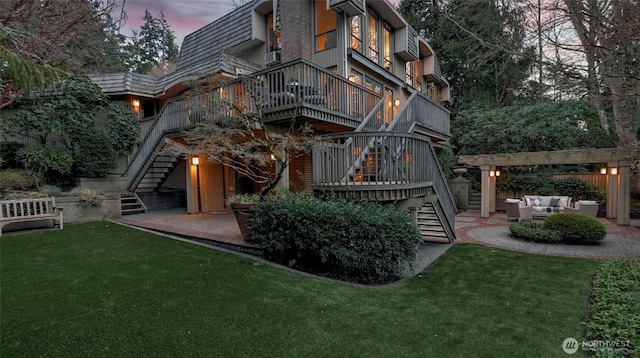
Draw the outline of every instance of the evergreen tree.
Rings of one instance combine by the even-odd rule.
[[[443,73],[447,76],[452,88],[452,96],[454,100],[454,109],[461,104],[481,103],[490,106],[510,105],[521,96],[521,89],[530,72],[534,49],[525,45],[524,15],[521,9],[506,2],[454,0],[447,1],[435,0],[401,0],[400,10],[415,29],[429,41],[438,56]]]
[[[127,51],[130,56],[127,62],[128,68],[133,72],[145,74],[147,73],[158,64],[164,65],[177,61],[179,49],[175,42],[175,36],[162,10],[159,12],[159,18],[155,18],[148,10],[145,9],[144,22],[139,31],[133,31],[133,36],[127,46]]]

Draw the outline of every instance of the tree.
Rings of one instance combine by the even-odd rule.
[[[233,169],[240,175],[247,177],[256,183],[263,185],[259,195],[265,196],[274,189],[283,177],[286,169],[293,160],[310,152],[316,139],[308,126],[297,123],[292,117],[287,127],[274,127],[266,123],[261,108],[261,100],[259,96],[251,92],[250,88],[257,88],[248,84],[251,80],[244,80],[244,95],[230,100],[203,90],[196,91],[189,97],[192,104],[191,112],[200,122],[193,129],[186,131],[182,141],[171,144],[167,150],[175,155],[185,157],[201,155],[210,161]],[[255,102],[255,108],[247,104]]]
[[[458,154],[482,154],[528,152],[591,148],[610,148],[613,143],[600,127],[596,108],[589,102],[582,100],[570,100],[566,101],[547,102],[529,106],[515,106],[498,108],[490,110],[476,109],[461,110],[457,115],[456,124],[452,129],[452,144],[456,149]]]
[[[430,0],[403,0],[400,4],[400,9],[411,25],[419,31],[429,41],[438,57],[443,72],[450,82],[454,99],[454,110],[460,103],[467,104],[483,102],[501,105],[511,105],[522,93],[523,84],[527,79],[530,71],[534,49],[524,43],[524,15],[521,9],[509,2],[475,1],[452,0],[448,1]]]
[[[179,49],[175,42],[175,37],[167,20],[162,10],[159,12],[159,18],[154,17],[145,9],[144,23],[141,27],[139,32],[133,31],[133,36],[130,43],[126,47],[130,57],[127,62],[129,69],[134,72],[139,73],[146,74],[157,65],[164,65],[177,62]]]
[[[585,66],[576,74],[584,84],[589,99],[597,108],[602,128],[613,137],[619,147],[629,147],[637,145],[640,126],[640,33],[637,21],[640,17],[640,2],[628,0],[613,0],[601,2],[570,0],[564,0],[566,15],[573,26],[580,42],[581,48],[577,49],[584,53]]]
[[[122,10],[118,19],[111,16],[116,6],[115,0],[36,1],[24,0],[5,0],[0,8],[0,96],[0,108],[6,107],[24,93],[42,86],[47,82],[53,82],[70,75],[75,71],[89,72],[94,71],[121,70],[123,63],[119,48],[122,39],[119,35],[119,27],[126,16]]]

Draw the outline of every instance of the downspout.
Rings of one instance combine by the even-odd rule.
[[[342,60],[343,64],[342,68],[342,76],[348,79],[348,65],[347,50],[349,47],[349,33],[350,25],[348,22],[348,18],[344,11],[341,15],[342,22],[343,44],[341,48],[342,54]]]

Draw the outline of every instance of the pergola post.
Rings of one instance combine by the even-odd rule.
[[[620,225],[630,225],[630,178],[631,174],[630,163],[621,161],[618,168],[617,183],[618,187],[617,196],[617,223]]]
[[[618,208],[619,188],[620,190],[619,181],[620,173],[612,174],[611,168],[618,168],[618,162],[608,162],[606,170],[606,193],[605,197],[606,203],[606,217],[613,219],[617,218],[618,214]]]
[[[489,175],[490,167],[482,165],[484,166],[480,166],[481,172],[481,217],[485,218],[489,217],[490,211],[490,201],[492,196],[490,193],[491,191]],[[493,197],[495,197],[495,183],[493,189]]]

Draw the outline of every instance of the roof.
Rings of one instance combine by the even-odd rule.
[[[224,51],[239,45],[252,39],[252,12],[253,4],[257,1],[252,1],[214,21],[202,28],[186,36],[180,49],[179,58],[176,69],[178,71],[189,68],[200,66],[210,61],[218,58]]]
[[[210,75],[221,73],[233,76],[247,72],[254,72],[260,70],[260,66],[222,52],[216,57],[208,61],[199,63],[189,68],[179,70],[159,78],[147,75],[128,72],[101,74],[89,74],[90,79],[98,85],[105,94],[133,94],[151,97],[163,92],[177,83],[204,77]]]

